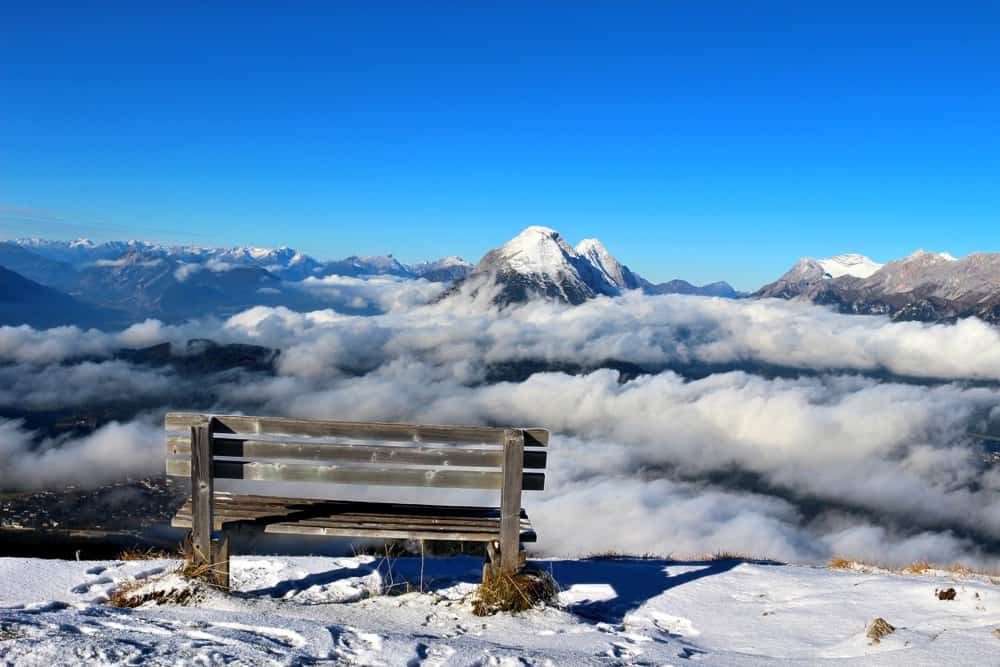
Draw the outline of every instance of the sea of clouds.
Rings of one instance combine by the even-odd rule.
[[[338,299],[361,297],[380,305],[381,315],[354,317],[335,308],[301,314],[284,308],[253,308],[229,318],[168,326],[152,320],[118,332],[0,327],[0,406],[6,414],[127,402],[140,406],[133,421],[108,424],[85,438],[44,438],[16,418],[0,418],[0,487],[23,488],[99,481],[162,471],[162,413],[171,408],[336,419],[537,426],[552,430],[547,489],[524,498],[546,554],[570,556],[611,550],[684,556],[728,550],[791,561],[821,562],[837,555],[899,564],[919,559],[1000,566],[1000,466],[990,465],[973,433],[1000,432],[1000,331],[974,319],[947,325],[892,322],[885,318],[841,315],[813,305],[773,300],[739,300],[634,294],[594,300],[576,307],[540,302],[499,310],[486,306],[489,295],[455,297],[425,306],[429,287],[388,280],[377,283],[337,279],[305,287]],[[193,337],[280,348],[275,374],[234,370],[198,377],[115,359],[115,350],[171,342],[179,353]],[[608,366],[631,368],[625,376]]]

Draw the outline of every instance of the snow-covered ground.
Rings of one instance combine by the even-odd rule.
[[[215,664],[512,665],[665,664],[758,665],[778,662],[907,665],[998,665],[1000,658],[1000,586],[989,578],[932,573],[920,576],[734,561],[679,562],[659,560],[540,560],[562,586],[558,607],[484,618],[473,616],[469,600],[482,566],[475,558],[426,559],[423,577],[425,593],[380,594],[388,585],[420,581],[420,559],[397,559],[388,572],[385,562],[371,557],[239,557],[232,560],[234,595],[211,592],[188,606],[162,606],[125,610],[103,604],[109,592],[128,580],[161,578],[158,586],[170,584],[177,561],[77,562],[0,557],[0,664],[32,665],[123,664]],[[866,624],[880,616],[898,629],[875,646],[865,637]],[[936,589],[955,588],[955,600],[938,600]]]

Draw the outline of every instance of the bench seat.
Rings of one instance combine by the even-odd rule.
[[[500,508],[415,505],[408,504],[318,500],[234,494],[216,491],[213,498],[214,530],[243,526],[260,528],[266,533],[307,534],[340,537],[490,542],[498,540],[500,533]],[[172,525],[179,528],[192,528],[192,503],[190,497],[173,518]],[[534,542],[538,539],[525,511],[521,508],[519,525],[521,542]]]

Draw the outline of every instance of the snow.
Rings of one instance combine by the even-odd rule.
[[[817,260],[824,272],[832,278],[836,278],[846,275],[861,278],[867,278],[882,268],[883,264],[878,263],[863,255],[853,253],[837,255],[829,258]]]
[[[387,594],[387,587],[420,582],[420,559],[406,558],[388,562],[368,556],[338,558],[241,556],[232,559],[233,594],[202,589],[188,606],[164,605],[125,610],[102,604],[110,592],[125,582],[141,580],[149,590],[191,586],[174,573],[176,560],[85,562],[0,558],[0,664],[34,665],[95,664],[215,664],[508,665],[686,664],[689,659],[712,665],[814,664],[835,659],[840,664],[919,665],[996,665],[1000,639],[1000,583],[981,576],[959,576],[941,572],[905,576],[869,569],[840,570],[729,560],[682,562],[656,559],[538,560],[563,586],[557,605],[514,615],[474,617],[469,601],[482,564],[475,557],[431,558],[424,563],[424,593]],[[865,638],[866,625],[880,616],[898,629],[876,645]],[[940,601],[934,591],[952,586],[957,592],[955,600]]]
[[[579,259],[577,252],[553,229],[540,226],[529,226],[500,248],[500,254],[509,267],[521,273],[554,276],[569,273],[575,273],[570,260]]]
[[[621,289],[628,289],[623,267],[620,263],[597,238],[588,238],[580,242],[575,249],[577,253],[591,263],[607,282]]]
[[[924,258],[949,262],[959,261],[954,256],[947,252],[940,252],[936,253],[927,251],[921,248],[915,251],[904,259],[920,259]]]

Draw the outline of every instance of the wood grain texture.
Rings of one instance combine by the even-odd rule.
[[[487,449],[473,449],[457,447],[435,447],[342,443],[319,443],[307,441],[283,441],[248,439],[215,436],[214,441],[215,456],[244,458],[257,460],[268,459],[321,461],[345,463],[359,463],[407,465],[500,468],[502,464],[502,449],[498,447]],[[169,435],[166,439],[167,456],[185,455],[190,453],[190,435]],[[524,469],[545,469],[547,460],[546,450],[525,450],[523,465]]]
[[[190,426],[190,434],[192,445],[190,457],[188,461],[192,493],[192,537],[196,564],[202,564],[210,560],[212,556],[211,534],[214,524],[213,513],[214,509],[213,492],[212,447],[211,422],[206,420]]]
[[[501,471],[483,470],[418,469],[386,466],[352,466],[269,463],[249,461],[229,461],[216,459],[212,467],[215,479],[238,479],[255,481],[316,482],[380,486],[474,489],[500,489],[503,478]],[[190,476],[191,461],[181,458],[167,458],[166,463],[166,474],[173,476]],[[540,490],[544,488],[544,473],[523,473],[523,487],[527,490]]]
[[[505,428],[485,427],[429,425],[291,419],[287,418],[225,415],[207,415],[195,413],[166,413],[165,426],[167,432],[187,432],[191,425],[201,419],[212,417],[218,421],[217,433],[235,433],[251,435],[262,435],[340,438],[418,443],[442,443],[480,445],[502,445]],[[538,428],[525,428],[525,442],[528,446],[543,447],[548,444],[549,430]]]
[[[523,478],[522,466],[524,441],[523,433],[519,430],[512,429],[505,432],[504,445],[503,481],[501,495],[500,540],[500,567],[503,572],[513,574],[518,568],[519,537],[520,533],[519,524]]]

